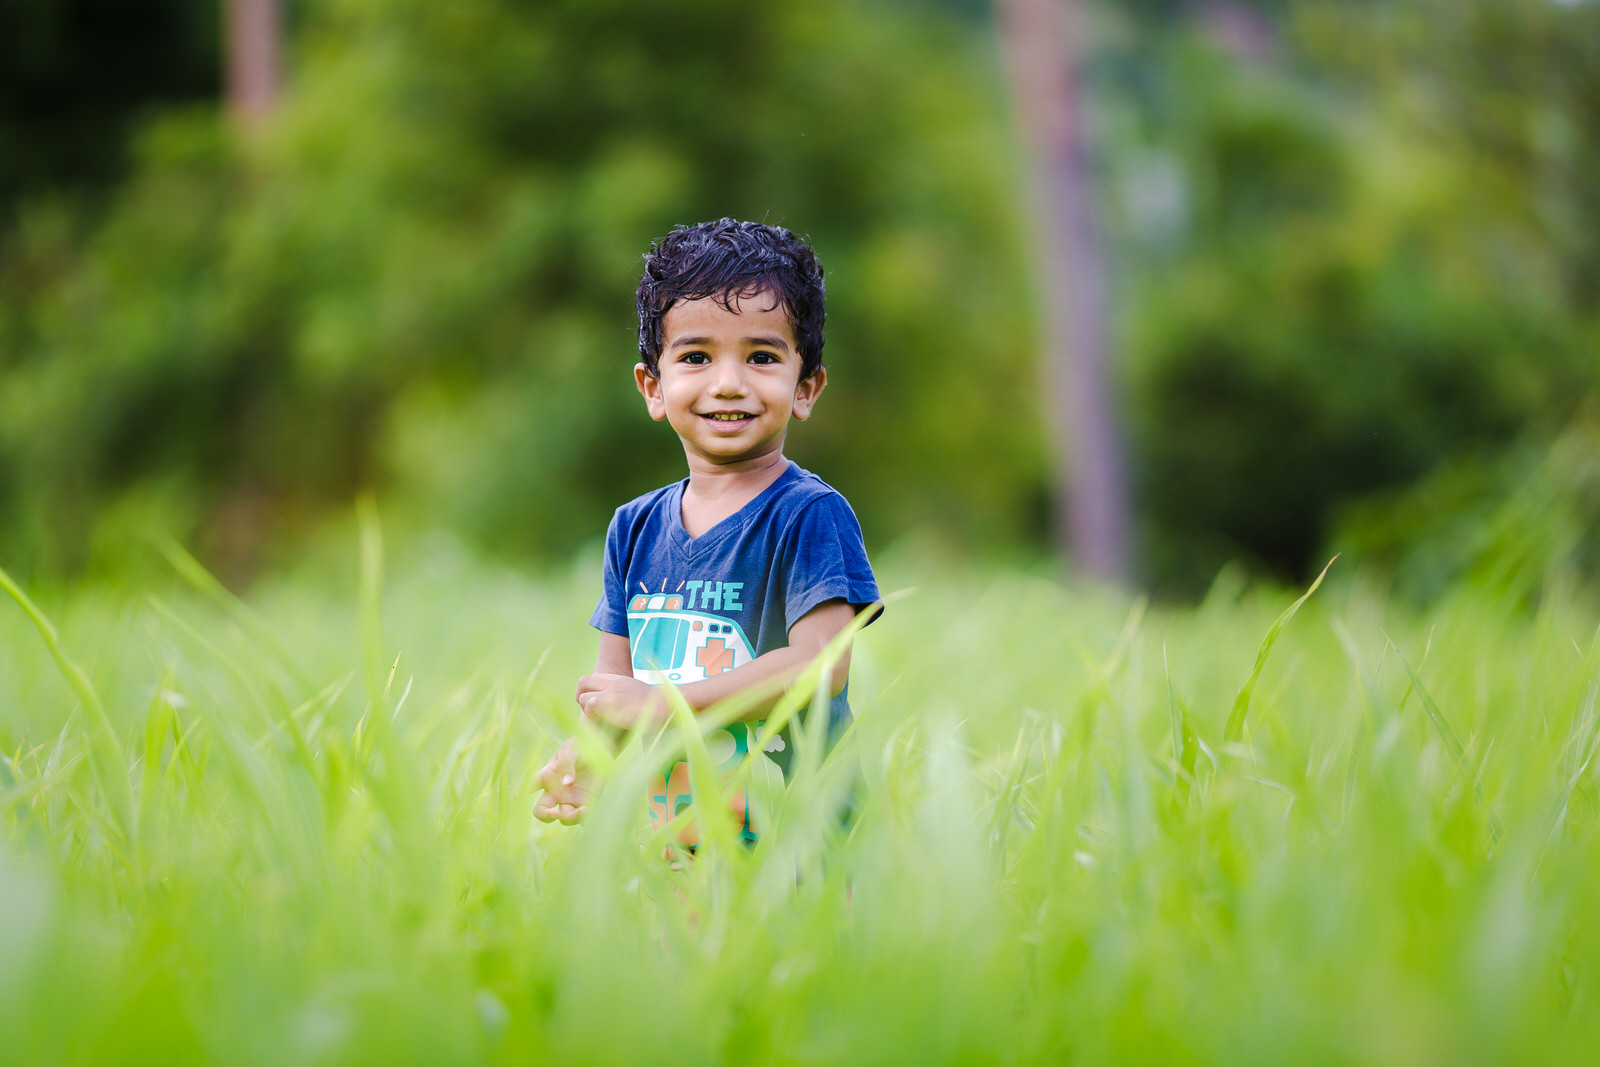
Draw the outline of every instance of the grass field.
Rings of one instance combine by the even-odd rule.
[[[140,589],[32,590],[59,636],[60,664],[20,605],[0,596],[0,1057],[15,1063],[960,1062],[1440,1063],[1584,1060],[1600,1045],[1600,788],[1597,619],[1591,600],[1554,584],[1529,608],[1465,585],[1419,611],[1338,570],[1279,631],[1274,624],[1300,593],[1219,580],[1202,605],[1169,609],[1015,573],[951,572],[908,556],[880,561],[886,588],[915,587],[860,639],[851,684],[857,727],[828,755],[801,731],[795,780],[762,794],[773,826],[753,851],[713,837],[693,862],[669,865],[644,820],[643,783],[664,752],[624,749],[588,822],[573,830],[532,820],[533,773],[572,726],[571,685],[592,663],[595,560],[535,582],[439,548],[382,574],[376,530],[368,526],[361,561],[259,586],[244,608],[194,574]],[[854,822],[835,816],[853,794]]]

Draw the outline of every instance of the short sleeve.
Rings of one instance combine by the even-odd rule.
[[[603,586],[601,598],[590,620],[590,625],[603,632],[626,636],[628,632],[626,609],[627,597],[622,558],[622,532],[619,512],[613,515],[607,530],[603,569]]]
[[[811,609],[828,600],[843,599],[857,611],[878,600],[880,594],[866,554],[860,525],[845,498],[834,491],[808,502],[798,516],[785,539],[785,630],[790,628]]]

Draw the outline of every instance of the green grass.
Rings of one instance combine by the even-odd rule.
[[[383,577],[375,527],[368,522],[363,565],[261,585],[245,608],[172,553],[188,580],[138,594],[107,587],[36,591],[40,623],[0,597],[0,1060],[19,1063],[986,1062],[1451,1063],[1587,1059],[1600,1041],[1600,719],[1593,603],[1556,585],[1530,610],[1463,586],[1426,611],[1408,610],[1340,571],[1279,628],[1300,590],[1244,589],[1224,576],[1200,606],[1168,609],[1016,574],[977,575],[901,558],[882,567],[886,587],[918,586],[860,638],[850,685],[858,726],[832,754],[800,743],[801,774],[765,797],[778,823],[754,851],[714,841],[691,863],[669,866],[643,819],[643,781],[662,753],[624,749],[588,822],[574,830],[532,820],[533,773],[573,725],[572,684],[592,662],[593,559],[539,582],[434,550]],[[854,782],[858,818],[843,827],[833,813]]]

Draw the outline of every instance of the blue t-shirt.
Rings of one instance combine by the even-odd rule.
[[[865,553],[859,522],[843,496],[792,461],[784,473],[746,505],[699,536],[691,539],[682,523],[681,502],[687,479],[644,495],[618,508],[607,531],[603,594],[590,622],[596,629],[629,637],[634,677],[652,683],[688,684],[739,666],[768,651],[787,646],[790,626],[825,600],[843,599],[858,611],[879,599],[879,591]],[[850,717],[847,689],[831,700],[830,727],[839,729]],[[736,742],[748,740],[745,731],[733,731]],[[787,751],[773,755],[785,767]],[[740,743],[729,761],[744,753]]]

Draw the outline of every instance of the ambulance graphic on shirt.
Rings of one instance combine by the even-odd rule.
[[[630,598],[627,615],[633,677],[650,684],[687,684],[715,676],[751,661],[755,656],[739,624],[715,615],[685,609],[682,595],[640,593]],[[652,823],[661,827],[690,804],[691,794],[688,764],[678,760],[650,781],[649,808]],[[740,722],[720,726],[703,738],[713,762],[723,772],[734,772],[749,751],[761,724]],[[754,840],[747,795],[741,787],[730,796],[730,806],[741,823],[740,832],[745,839]],[[698,830],[691,827],[679,835],[685,845],[699,841]],[[780,749],[785,742],[774,736],[767,748]]]
[[[684,609],[684,599],[680,594],[640,593],[630,599],[627,616],[633,677],[647,683],[683,685],[713,677],[751,661],[755,657],[748,641],[738,624],[716,615]]]

